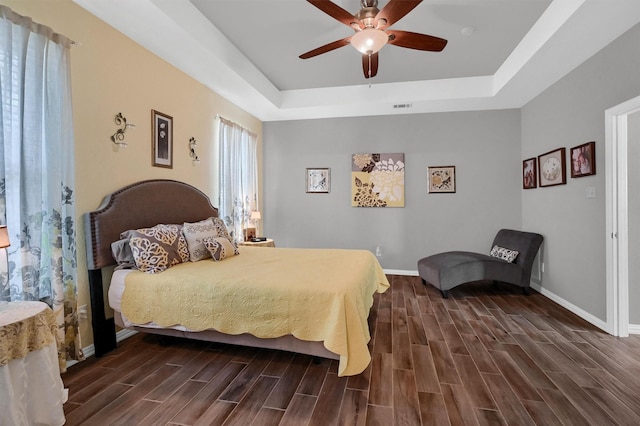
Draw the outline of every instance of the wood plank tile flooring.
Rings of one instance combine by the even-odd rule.
[[[446,300],[432,286],[423,286],[418,277],[390,276],[391,290],[377,296],[370,317],[372,363],[365,372],[355,377],[338,378],[336,361],[324,360],[317,362],[304,355],[175,339],[165,342],[154,336],[139,334],[122,342],[117,350],[99,359],[91,358],[70,368],[62,377],[70,393],[65,408],[68,425],[458,425],[640,425],[640,336],[618,339],[604,333],[534,291],[526,297],[515,287],[482,283],[457,287]]]

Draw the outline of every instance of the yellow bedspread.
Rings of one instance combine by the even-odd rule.
[[[194,331],[212,329],[229,334],[249,333],[260,338],[272,338],[290,334],[302,340],[323,342],[326,348],[340,356],[338,372],[340,376],[359,374],[366,368],[371,359],[367,344],[370,338],[367,320],[375,292],[384,292],[390,286],[379,263],[370,251],[362,250],[265,248],[240,246],[240,254],[216,263],[210,259],[180,264],[158,274],[147,274],[136,271],[127,275],[121,304],[123,314],[133,323],[144,324],[152,321],[162,326],[183,325]]]

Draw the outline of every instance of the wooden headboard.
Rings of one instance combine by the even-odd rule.
[[[104,298],[101,268],[116,264],[111,253],[111,243],[118,240],[122,231],[154,226],[158,224],[181,224],[185,222],[194,222],[218,215],[218,211],[203,192],[188,184],[172,180],[146,180],[126,186],[106,196],[97,210],[85,214],[84,218],[87,258],[95,352],[97,357],[102,355],[115,347],[115,327],[113,319],[105,319]]]

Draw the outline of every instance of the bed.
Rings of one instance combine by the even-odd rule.
[[[120,239],[122,232],[164,224],[191,223],[218,216],[218,212],[205,194],[188,184],[171,180],[148,180],[129,185],[105,197],[98,209],[84,215],[95,356],[101,356],[116,347],[115,325],[144,332],[254,347],[282,350],[339,360],[338,374],[342,376],[362,373],[371,360],[367,344],[370,338],[367,320],[375,292],[385,292],[389,284],[375,256],[366,250],[265,248],[243,246],[236,248],[239,254],[217,262],[210,258],[194,262],[182,262],[160,273],[150,274],[135,270],[118,269],[109,277],[110,285],[107,290],[102,285],[115,263],[110,244]],[[105,295],[114,309],[114,318],[105,318]]]

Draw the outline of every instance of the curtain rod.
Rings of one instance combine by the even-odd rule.
[[[240,128],[248,132],[253,136],[257,137],[257,134],[246,128],[240,124],[221,116],[220,114],[216,114],[216,119],[218,119],[227,123],[227,124],[235,126]]]
[[[82,44],[71,39],[62,34],[56,32],[48,26],[38,23],[28,16],[24,16],[14,11],[9,6],[0,5],[0,16],[16,25],[29,29],[33,32],[47,36],[52,41],[63,45],[66,47],[73,45],[81,46]]]

